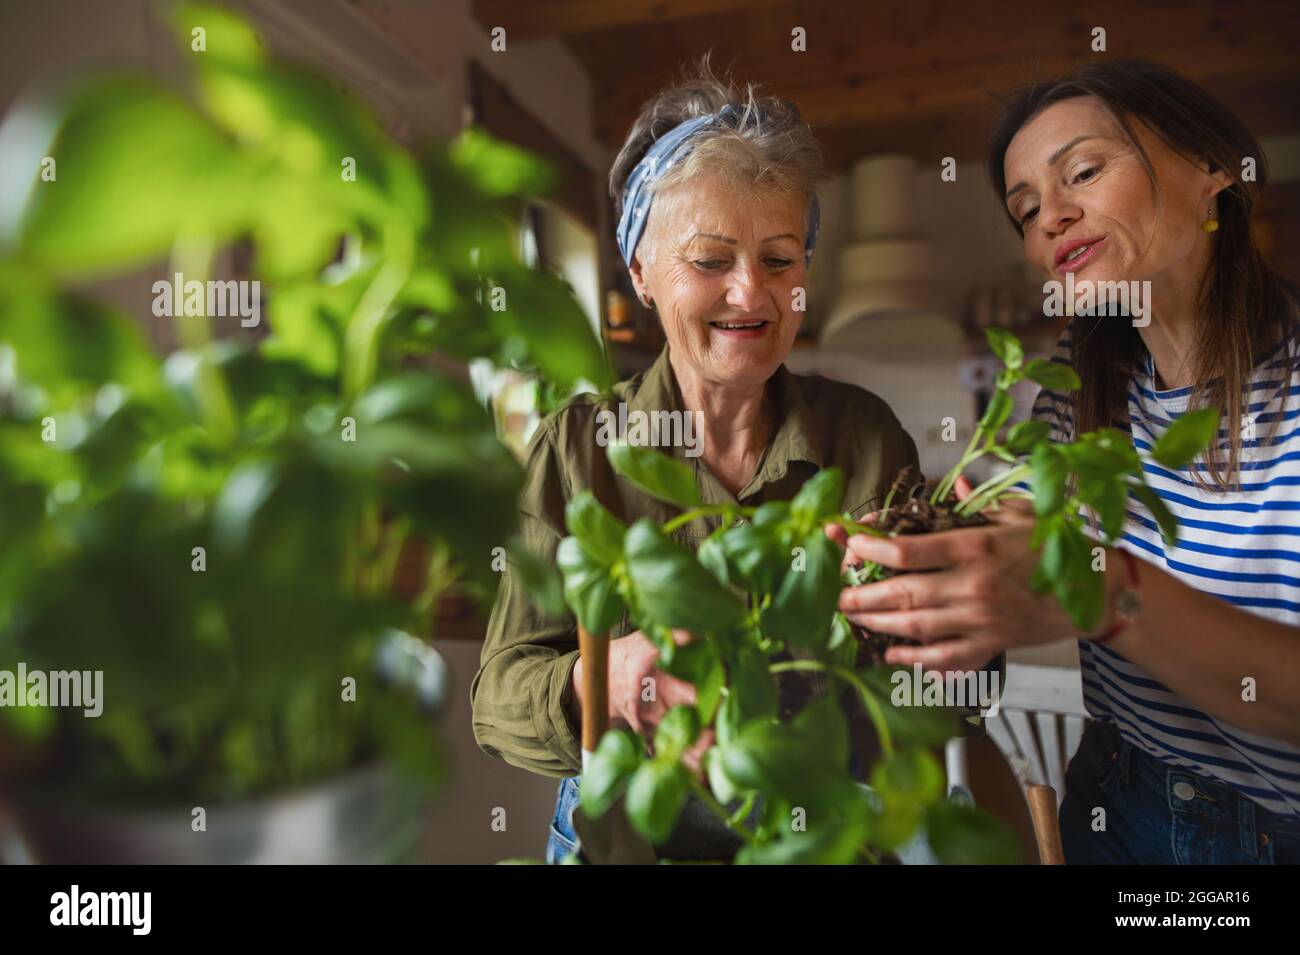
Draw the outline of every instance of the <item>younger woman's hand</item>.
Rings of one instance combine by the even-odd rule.
[[[976,670],[1010,647],[1049,643],[1078,633],[1053,596],[1032,592],[1029,581],[1040,556],[1028,546],[1034,523],[1032,510],[1020,501],[1009,501],[986,513],[990,525],[921,535],[881,538],[863,534],[848,537],[846,559],[874,562],[907,573],[842,591],[839,607],[852,622],[873,631],[913,639],[924,645],[917,647],[895,646],[886,653],[887,663],[906,666],[918,663],[929,670]],[[972,488],[963,476],[957,484],[958,498],[965,498]]]

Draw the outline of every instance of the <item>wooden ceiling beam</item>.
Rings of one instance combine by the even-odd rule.
[[[835,171],[843,170],[861,157],[881,153],[899,153],[937,164],[941,158],[950,156],[962,163],[983,161],[988,138],[998,113],[998,103],[990,101],[946,110],[913,112],[862,123],[813,126],[816,136],[823,149],[828,169]],[[1226,82],[1213,85],[1213,92],[1259,137],[1296,133],[1300,128],[1300,76],[1264,84]]]
[[[1090,50],[1091,28],[1068,12],[1041,10],[1041,4],[1013,0],[994,17],[970,19],[944,0],[932,4],[887,8],[829,3],[810,6],[797,16],[785,8],[682,24],[647,24],[635,30],[613,30],[569,40],[569,46],[592,75],[599,138],[616,144],[647,96],[675,79],[682,66],[710,51],[716,68],[731,67],[738,80],[755,80],[803,105],[812,120],[822,123],[868,122],[918,110],[954,108],[1065,71],[1101,56],[1151,58],[1200,79],[1236,74],[1295,74],[1300,55],[1297,7],[1277,0],[1227,5],[1211,0],[1173,5],[1161,2],[1134,7],[1128,0],[1098,0],[1088,22],[1109,23],[1106,54]],[[790,50],[790,23],[807,25],[808,52]]]
[[[825,86],[808,86],[798,83],[770,87],[797,104],[807,121],[816,127],[886,122],[915,115],[983,106],[995,109],[1000,97],[1029,82],[1054,77],[1092,61],[1087,55],[1072,55],[944,64],[868,77],[853,77]],[[1217,86],[1240,86],[1245,79],[1256,89],[1267,90],[1270,83],[1286,83],[1300,77],[1300,62],[1281,42],[1226,54],[1211,45],[1202,43],[1150,50],[1147,56],[1212,89]],[[638,112],[645,96],[640,89],[628,88],[615,95],[597,95],[596,125],[599,138],[612,145],[618,144]]]
[[[790,0],[616,0],[479,0],[473,0],[474,16],[486,31],[498,26],[505,28],[507,39],[536,39],[542,37],[579,35],[620,28],[640,28],[649,25],[723,15],[748,15],[756,10],[789,5]]]

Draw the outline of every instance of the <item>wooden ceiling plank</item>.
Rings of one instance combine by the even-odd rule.
[[[508,38],[525,40],[549,37],[587,34],[619,28],[641,29],[649,25],[721,15],[748,14],[757,9],[788,5],[790,0],[620,0],[616,3],[608,0],[473,0],[474,15],[483,28],[504,27]]]

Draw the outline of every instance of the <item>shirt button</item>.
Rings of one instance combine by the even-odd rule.
[[[1193,799],[1196,793],[1194,788],[1191,784],[1184,781],[1178,781],[1172,788],[1173,794],[1181,800],[1186,801]]]

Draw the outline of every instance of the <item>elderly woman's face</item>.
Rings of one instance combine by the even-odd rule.
[[[759,384],[767,380],[789,354],[804,314],[795,310],[795,291],[805,280],[804,242],[807,202],[801,195],[748,195],[718,178],[702,175],[676,185],[657,196],[631,272],[638,291],[655,302],[676,364],[682,361],[704,380],[742,384]]]
[[[1104,107],[1092,97],[1077,97],[1053,104],[1024,125],[1009,144],[1004,160],[1009,212],[1022,227],[1025,258],[1049,278],[1064,282],[1067,273],[1096,281],[1159,280],[1178,275],[1207,237],[1201,228],[1214,194],[1226,183],[1226,176],[1211,176],[1205,168],[1177,154],[1140,122],[1130,123],[1152,164],[1161,191],[1158,196],[1140,158]]]

